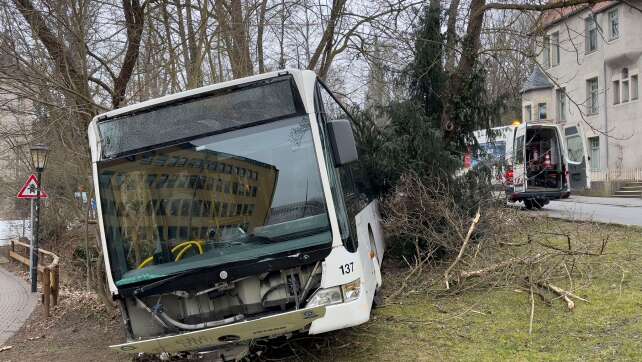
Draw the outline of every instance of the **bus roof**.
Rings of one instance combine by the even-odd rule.
[[[315,73],[310,70],[288,69],[275,71],[247,77],[232,80],[213,84],[185,91],[167,95],[134,104],[121,108],[105,112],[94,117],[94,121],[126,114],[138,110],[162,104],[171,102],[220,89],[253,82],[289,74],[293,75],[297,77],[301,76],[305,73]]]

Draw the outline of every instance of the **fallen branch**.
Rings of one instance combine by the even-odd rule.
[[[569,310],[574,310],[575,304],[571,298],[571,297],[585,302],[589,303],[589,301],[570,292],[549,283],[541,283],[537,283],[542,287],[546,288],[557,294],[566,301]]]
[[[421,269],[423,265],[427,262],[437,249],[436,248],[431,251],[420,261],[416,265],[404,279],[400,288],[390,295],[387,299],[391,300],[395,298],[402,293],[407,286],[407,282],[412,278],[415,273]]]
[[[541,254],[537,254],[533,257],[521,258],[515,257],[496,264],[491,265],[487,267],[478,270],[472,271],[464,271],[459,274],[460,279],[464,279],[472,277],[480,277],[492,272],[503,269],[510,266],[517,264],[528,263],[535,263],[539,261]]]
[[[456,258],[450,266],[446,270],[444,273],[444,277],[445,281],[446,289],[449,289],[449,273],[460,260],[463,255],[473,232],[480,219],[480,209],[478,209],[472,223],[471,224],[458,254]]]
[[[532,335],[533,326],[534,314],[535,305],[534,300],[534,294],[532,284],[530,286],[530,299],[531,305],[529,323],[529,336]]]

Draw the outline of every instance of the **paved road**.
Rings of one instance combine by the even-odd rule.
[[[30,315],[37,303],[37,293],[31,293],[27,284],[12,273],[6,270],[0,266],[0,347],[21,327]]]
[[[573,196],[569,199],[556,201],[552,201],[539,212],[546,212],[549,216],[573,220],[591,220],[600,222],[642,226],[642,199],[628,199],[597,197]]]

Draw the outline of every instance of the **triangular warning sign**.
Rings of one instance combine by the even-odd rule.
[[[23,199],[37,199],[37,192],[40,187],[40,185],[35,175],[32,174],[27,181],[18,194],[16,198]],[[40,190],[40,198],[43,199],[48,198],[48,195],[43,191],[45,190]]]

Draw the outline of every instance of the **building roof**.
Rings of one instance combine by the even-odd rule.
[[[554,84],[550,80],[546,74],[537,66],[535,66],[532,72],[526,81],[523,85],[521,91],[523,93],[534,90],[541,89],[553,88]]]
[[[553,9],[544,11],[540,18],[540,25],[542,28],[546,28],[566,18],[574,15],[590,7],[593,13],[598,13],[618,3],[616,2],[618,1],[610,0],[608,1],[604,1],[598,2],[592,5],[584,4]],[[551,3],[560,2],[560,0],[550,0]]]

